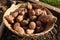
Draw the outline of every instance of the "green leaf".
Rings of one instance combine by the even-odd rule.
[[[60,8],[60,0],[39,0],[41,1],[52,5]]]

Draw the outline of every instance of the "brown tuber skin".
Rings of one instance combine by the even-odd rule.
[[[9,15],[5,17],[9,23],[14,23],[14,17],[13,17],[10,15]]]
[[[37,19],[42,22],[47,23],[49,22],[49,17],[45,16],[41,16]]]
[[[37,16],[30,16],[31,21],[32,20],[36,20]]]
[[[35,16],[35,11],[33,10],[29,10],[29,15],[31,16]]]
[[[43,10],[43,12],[46,16],[47,14],[46,10]]]
[[[33,9],[41,9],[44,8],[40,5],[36,4],[32,4]]]
[[[35,22],[30,22],[29,27],[31,29],[35,29],[36,27],[36,26]]]
[[[16,26],[20,27],[20,23],[18,22],[17,21],[14,25],[14,28]]]
[[[46,11],[44,10],[43,10],[40,16],[47,16],[48,15]]]
[[[25,34],[25,32],[23,28],[19,26],[21,25],[17,22],[18,23],[15,23],[13,27],[15,31],[16,31],[21,34]]]
[[[52,15],[48,15],[48,16],[50,20],[49,21],[53,23],[56,23],[57,19],[56,17]]]
[[[19,14],[21,15],[25,15],[26,12],[27,14],[27,9],[25,8],[19,8]]]
[[[45,23],[49,23],[50,22],[55,23],[57,19],[57,18],[52,15],[44,15],[46,16],[41,16],[37,19]]]
[[[16,20],[19,22],[21,22],[23,19],[23,15],[19,15]]]
[[[27,5],[27,7],[30,11],[32,9],[32,5],[28,2]]]
[[[41,26],[41,22],[40,21],[36,21],[36,26],[40,26],[39,27]]]
[[[23,26],[23,28],[25,31],[29,28],[27,26]]]
[[[30,29],[28,29],[26,30],[27,34],[33,34],[34,32],[34,30]]]
[[[28,17],[27,19],[28,23],[30,20]]]
[[[29,22],[26,20],[24,20],[20,22],[22,26],[24,26],[28,24]]]
[[[18,12],[14,12],[11,14],[14,18],[18,16]]]
[[[38,33],[42,32],[44,30],[43,27],[39,26],[41,27],[36,27],[35,32]]]
[[[37,16],[41,15],[43,11],[40,9],[35,9],[36,14]]]
[[[36,21],[36,26],[37,26],[35,30],[36,33],[39,33],[44,30],[40,21]]]

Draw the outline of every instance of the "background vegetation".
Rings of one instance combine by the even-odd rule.
[[[52,5],[60,8],[60,0],[39,0],[41,1]]]

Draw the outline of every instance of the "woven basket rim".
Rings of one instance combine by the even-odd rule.
[[[22,35],[17,32],[16,31],[12,29],[11,25],[9,24],[5,18],[5,16],[10,14],[10,12],[13,12],[17,9],[22,5],[24,5],[24,3],[22,4],[16,4],[18,5],[12,4],[12,5],[5,13],[3,17],[3,22],[8,29],[14,33],[20,36],[30,36],[28,37],[32,36],[30,37],[36,36],[40,36],[45,34],[52,30],[54,27],[54,23],[48,23],[47,28],[46,26],[46,30],[42,31],[44,32],[33,34],[24,34]],[[45,9],[47,12],[48,13],[51,15],[52,14],[46,7]]]

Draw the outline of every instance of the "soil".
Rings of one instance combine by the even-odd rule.
[[[58,13],[54,11],[50,10],[53,14],[53,15],[57,17],[58,19],[52,31],[51,31],[45,35],[41,36],[40,36],[37,38],[26,37],[22,37],[18,36],[17,35],[13,33],[5,27],[4,30],[3,34],[1,38],[1,40],[60,40],[60,23],[59,25],[60,21],[60,13]],[[0,23],[1,25],[3,14],[4,14],[4,10],[3,12],[1,8],[0,12],[1,10],[0,15]]]

